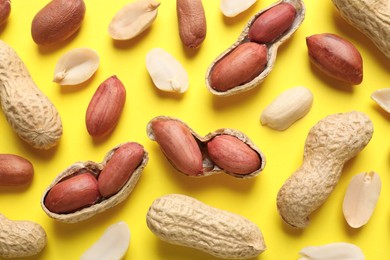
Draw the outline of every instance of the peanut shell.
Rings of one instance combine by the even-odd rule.
[[[1,107],[7,119],[13,129],[19,136],[22,139],[35,148],[40,149],[48,149],[57,145],[62,135],[62,122],[59,114],[56,108],[46,95],[36,85],[23,61],[18,55],[14,49],[6,43],[0,40],[0,91]]]
[[[274,3],[258,12],[250,19],[237,39],[235,43],[230,47],[224,51],[211,63],[206,72],[206,87],[211,93],[217,96],[228,96],[233,95],[247,91],[256,87],[265,80],[265,79],[273,69],[276,59],[278,48],[282,44],[292,36],[304,20],[306,10],[302,0],[283,0]],[[288,3],[294,6],[296,10],[296,15],[291,27],[272,43],[267,45],[268,49],[268,61],[264,68],[258,75],[248,82],[236,86],[224,91],[218,91],[211,87],[210,76],[216,64],[233,51],[241,44],[249,41],[248,36],[249,29],[259,16],[271,8],[281,3]]]
[[[12,258],[33,256],[38,254],[44,249],[47,243],[47,237],[46,232],[41,225],[35,222],[27,220],[13,220],[9,219],[0,213],[0,257],[5,258]]]
[[[59,174],[45,190],[41,198],[41,206],[44,212],[50,217],[60,222],[69,223],[76,223],[88,219],[117,205],[127,198],[133,190],[139,179],[143,170],[148,162],[148,154],[145,150],[142,162],[134,171],[131,176],[120,190],[115,194],[108,198],[104,198],[93,205],[71,213],[63,214],[58,214],[50,211],[45,205],[44,201],[46,196],[52,187],[62,180],[68,178],[86,170],[94,174],[97,178],[104,167],[111,158],[116,150],[124,144],[120,144],[108,152],[101,163],[91,162],[93,161],[78,162],[74,163]]]
[[[194,248],[224,259],[244,259],[257,256],[267,249],[266,247],[262,233],[255,223],[244,217],[230,212],[212,207],[194,198],[185,195],[177,194],[169,194],[156,199],[149,208],[146,218],[147,224],[150,230],[163,241],[173,244]]]
[[[280,189],[277,195],[277,208],[280,215],[285,222],[291,226],[299,228],[305,228],[309,223],[309,216],[326,201],[334,189],[338,182],[342,172],[344,164],[359,153],[368,144],[372,137],[374,130],[372,120],[365,114],[358,111],[353,111],[349,112],[333,114],[326,117],[321,120],[311,128],[307,136],[304,148],[304,152],[302,165],[288,178]]]
[[[232,176],[238,178],[252,178],[258,175],[264,169],[266,162],[265,155],[261,151],[250,139],[247,135],[242,132],[238,130],[228,128],[224,128],[218,129],[203,136],[198,134],[185,123],[179,119],[174,118],[167,116],[158,116],[149,121],[147,125],[147,135],[151,140],[156,141],[154,132],[151,126],[153,121],[160,120],[170,120],[174,121],[179,122],[185,126],[190,132],[195,139],[199,146],[200,150],[202,154],[202,163],[203,169],[200,173],[193,175],[184,172],[177,167],[171,162],[172,166],[181,173],[191,177],[203,177],[215,174],[224,173]],[[247,145],[257,154],[260,160],[259,167],[255,170],[249,173],[244,174],[240,174],[226,170],[221,168],[213,162],[207,152],[207,144],[210,140],[219,135],[230,135],[235,137],[240,140]],[[172,142],[174,142],[175,136],[172,136]]]

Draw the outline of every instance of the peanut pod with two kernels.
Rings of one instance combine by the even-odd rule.
[[[206,86],[212,94],[220,96],[227,96],[247,91],[257,86],[266,78],[273,68],[276,59],[278,47],[292,36],[299,27],[303,21],[305,16],[305,7],[302,0],[284,0],[275,3],[255,14],[249,21],[234,44],[218,56],[209,67],[206,73]]]
[[[127,142],[117,146],[108,152],[101,163],[97,163],[90,161],[74,163],[57,176],[45,191],[41,199],[41,205],[46,214],[50,217],[61,222],[70,223],[74,223],[82,221],[115,206],[125,200],[131,193],[138,181],[144,168],[148,161],[148,155],[143,146],[135,142]]]
[[[243,133],[237,130],[226,128],[217,130],[202,137],[195,132],[185,123],[178,119],[165,116],[159,116],[152,119],[147,126],[147,133],[149,138],[157,142],[166,157],[175,169],[184,174],[193,177],[201,177],[219,173],[226,173],[234,177],[241,178],[249,178],[257,176],[264,169],[266,161],[265,157],[258,147]]]

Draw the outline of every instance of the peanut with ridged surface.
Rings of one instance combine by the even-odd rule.
[[[244,259],[254,257],[266,250],[266,247],[262,233],[255,223],[242,216],[226,211],[209,206],[198,200],[188,196],[177,194],[169,194],[156,199],[149,208],[146,218],[149,229],[158,237],[162,240],[169,243],[194,248],[205,252],[217,257],[235,259]]]
[[[32,221],[22,220],[11,220],[6,217],[0,213],[0,257],[9,258],[25,257],[37,255],[39,253],[44,249],[47,243],[47,236],[45,231],[41,225],[37,223]]]
[[[351,112],[334,114],[327,116],[310,129],[305,144],[302,166],[288,178],[280,189],[277,195],[277,208],[282,219],[288,224],[294,227],[301,228],[305,228],[309,223],[309,215],[321,206],[329,196],[335,187],[341,175],[344,164],[359,153],[370,141],[373,133],[373,125],[369,117],[361,112],[353,111]]]
[[[0,98],[2,109],[8,121],[15,132],[25,141],[35,148],[42,149],[48,149],[56,145],[62,135],[62,122],[58,112],[55,107],[45,94],[39,89],[31,77],[25,65],[14,49],[5,42],[0,40]]]

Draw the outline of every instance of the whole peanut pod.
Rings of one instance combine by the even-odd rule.
[[[47,236],[45,231],[41,225],[37,223],[32,221],[22,220],[11,220],[6,217],[0,213],[0,257],[9,258],[25,257],[37,255],[39,253],[44,249],[47,243]]]
[[[277,207],[280,215],[285,222],[293,227],[304,228],[309,224],[309,215],[323,204],[329,196],[335,187],[340,177],[344,164],[359,153],[370,141],[373,133],[373,125],[369,117],[363,113],[355,111],[350,112],[335,114],[328,116],[320,121],[313,127],[309,130],[304,149],[303,162],[300,168],[291,175],[285,182],[279,191],[277,197]]]
[[[226,211],[209,206],[198,200],[188,196],[177,194],[168,194],[157,199],[153,202],[147,213],[146,219],[149,229],[162,240],[169,243],[194,248],[205,252],[217,257],[235,259],[244,259],[254,257],[266,250],[266,247],[262,233],[255,223],[242,216]]]
[[[13,48],[4,42],[0,40],[0,91],[1,107],[7,119],[13,129],[19,136],[22,139],[35,148],[40,149],[48,149],[56,145],[62,135],[62,122],[59,114],[55,107],[46,95],[37,87],[24,63]]]

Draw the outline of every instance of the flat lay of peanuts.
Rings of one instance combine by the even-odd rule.
[[[390,2],[386,0],[331,0],[319,1],[297,0],[124,0],[112,1],[72,0],[0,0],[0,259],[91,259],[206,260],[229,259],[294,260],[387,259],[390,240],[390,140]]]

